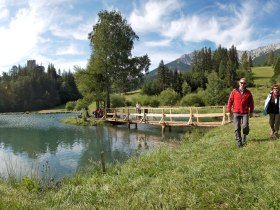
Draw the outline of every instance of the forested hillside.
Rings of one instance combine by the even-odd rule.
[[[43,66],[27,67],[13,66],[9,72],[4,72],[0,79],[0,112],[30,111],[35,110],[50,108],[68,102],[66,101],[77,100],[80,96],[75,83],[73,74],[70,72],[57,73],[55,67],[50,63],[45,73]]]

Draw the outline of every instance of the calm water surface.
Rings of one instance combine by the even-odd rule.
[[[115,161],[122,162],[126,160],[132,156],[142,154],[153,150],[166,140],[182,138],[186,130],[175,128],[170,132],[166,132],[163,138],[161,131],[161,127],[157,126],[138,125],[138,130],[132,125],[130,130],[125,126],[116,126],[88,127],[69,125],[60,122],[62,119],[68,117],[75,116],[75,114],[6,114],[0,116],[0,175],[5,177],[10,175],[21,176],[30,176],[34,175],[42,176],[45,172],[45,166],[48,166],[48,173],[56,179],[59,179],[66,176],[70,176],[80,169],[89,165],[94,161],[100,161],[100,152],[104,150],[106,162],[114,163]]]

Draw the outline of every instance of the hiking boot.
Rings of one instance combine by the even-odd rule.
[[[243,146],[244,145],[247,143],[246,140],[246,135],[243,135],[242,142]]]
[[[275,132],[274,133],[274,137],[278,139],[279,137],[279,135],[277,131]]]
[[[243,146],[241,137],[237,142],[238,147],[241,148]]]

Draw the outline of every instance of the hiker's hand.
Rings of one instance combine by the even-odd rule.
[[[250,118],[253,117],[253,112],[250,112],[250,116],[249,114]]]

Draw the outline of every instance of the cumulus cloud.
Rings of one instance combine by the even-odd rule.
[[[145,46],[152,47],[159,47],[170,46],[171,42],[171,40],[169,39],[163,39],[165,40],[153,41],[148,41],[144,43]]]
[[[169,0],[163,1],[149,0],[149,1],[144,4],[145,5],[140,6],[140,10],[138,7],[135,7],[130,16],[128,20],[131,24],[134,30],[138,32],[156,32],[159,30],[163,30],[161,29],[165,27],[165,22],[168,15],[172,13],[174,11],[180,9],[180,2],[177,0]]]
[[[8,16],[10,13],[7,6],[14,6],[11,8],[16,8],[13,12],[14,15],[10,17],[10,23],[0,26],[0,55],[1,59],[0,66],[0,71],[7,71],[12,65],[16,65],[30,59],[34,59],[39,57],[44,58],[49,56],[48,60],[51,60],[55,51],[59,51],[58,47],[62,48],[70,45],[74,42],[87,39],[87,34],[91,28],[88,24],[78,24],[83,21],[81,16],[72,13],[67,10],[65,5],[68,5],[70,11],[72,7],[70,3],[74,0],[58,0],[54,1],[44,0],[39,1],[35,0],[15,1],[6,1],[0,0],[0,20]],[[67,54],[82,54],[77,49],[69,48],[64,52]],[[57,39],[56,41],[50,36],[57,37],[61,36],[64,40],[60,44],[62,45],[57,45]],[[59,53],[56,55],[64,55],[63,53]],[[78,28],[74,26],[79,25]],[[19,5],[21,7],[15,7]],[[73,25],[75,28],[73,31]]]
[[[67,46],[64,48],[59,48],[56,53],[56,55],[80,55],[83,53],[79,50],[78,46],[72,44],[72,45]]]

